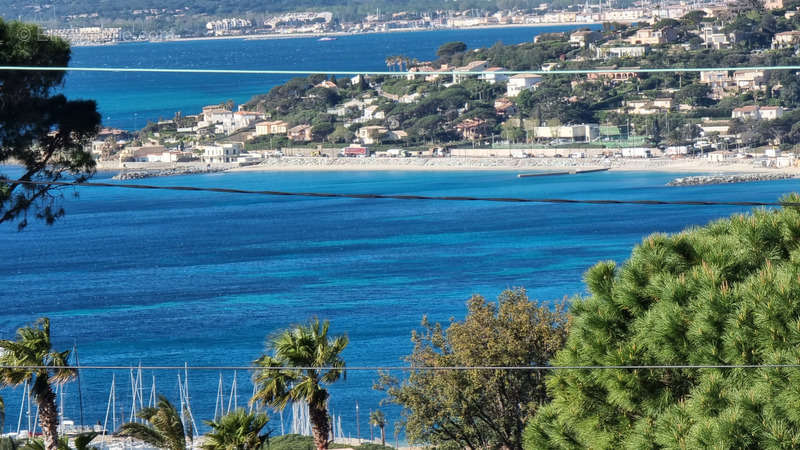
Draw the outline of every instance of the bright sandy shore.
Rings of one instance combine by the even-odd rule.
[[[739,163],[727,162],[712,162],[700,159],[684,160],[658,159],[620,159],[608,160],[588,158],[584,159],[556,158],[528,158],[524,159],[506,158],[324,158],[285,157],[272,159],[257,165],[234,168],[230,171],[336,171],[359,170],[390,171],[467,171],[488,170],[529,172],[544,171],[563,171],[608,168],[613,171],[640,171],[686,173],[788,173],[800,175],[800,168],[776,169],[772,168],[756,167],[750,162]]]
[[[613,159],[585,158],[581,159],[561,158],[527,158],[523,159],[496,157],[486,158],[334,158],[312,157],[284,157],[278,158],[270,158],[259,164],[241,167],[234,164],[216,165],[211,166],[214,171],[248,172],[253,171],[404,171],[480,171],[485,170],[527,172],[584,170],[589,169],[608,168],[612,171],[636,171],[709,174],[726,173],[786,173],[800,176],[800,168],[795,167],[782,169],[755,167],[751,161],[739,162],[713,162],[702,159],[679,159],[675,160],[663,158],[639,159]],[[206,168],[208,164],[198,162],[182,163],[124,163],[107,161],[98,163],[98,170],[118,171],[151,170],[156,171],[177,168],[193,169],[200,171]]]

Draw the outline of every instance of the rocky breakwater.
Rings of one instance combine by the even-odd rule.
[[[668,183],[667,186],[691,186],[749,182],[779,180],[792,178],[796,178],[795,174],[787,173],[755,173],[753,174],[740,174],[718,175],[706,175],[683,177],[676,178]]]
[[[112,177],[114,180],[131,180],[158,177],[196,174],[220,172],[229,169],[226,167],[203,167],[196,166],[192,167],[157,168],[149,169],[134,169],[124,170]]]

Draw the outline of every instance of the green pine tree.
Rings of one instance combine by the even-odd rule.
[[[600,262],[585,274],[591,297],[575,300],[571,310],[574,320],[565,348],[554,358],[553,365],[731,365],[800,363],[800,209],[796,206],[776,210],[762,210],[721,220],[671,236],[656,233],[643,241],[620,268],[612,262]],[[553,402],[538,411],[525,430],[526,449],[570,448],[797,448],[800,443],[800,368],[702,369],[601,370],[554,370],[546,382]],[[800,202],[800,195],[791,195],[783,201]]]

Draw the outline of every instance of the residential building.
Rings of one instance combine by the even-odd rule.
[[[385,135],[387,134],[388,130],[385,126],[372,125],[359,128],[356,134],[357,137],[361,143],[367,145],[380,143]]]
[[[721,27],[709,25],[704,27],[698,34],[703,41],[705,47],[709,48],[720,49],[729,47],[731,43],[731,35],[724,33]]]
[[[781,9],[785,8],[784,7],[784,1],[782,0],[764,0],[764,8],[768,10]]]
[[[338,91],[338,86],[334,83],[328,80],[325,80],[315,85],[315,87],[320,88],[331,89],[337,91]]]
[[[163,153],[169,153],[165,147],[158,145],[156,146],[128,147],[120,156],[124,158],[127,156],[131,158],[134,162],[161,162]]]
[[[663,113],[664,111],[668,111],[672,109],[673,103],[671,98],[661,98],[657,99],[647,99],[629,100],[624,103],[630,114],[639,115],[649,115]]]
[[[296,142],[307,142],[312,140],[312,126],[307,124],[301,124],[289,129],[287,133],[289,139]]]
[[[209,145],[202,146],[203,154],[202,158],[203,162],[215,164],[220,163],[226,163],[235,162],[243,150],[243,145],[238,142]]]
[[[509,76],[503,73],[497,73],[508,70],[501,67],[488,67],[479,77],[479,78],[492,84],[499,82],[507,81],[509,78]]]
[[[594,42],[601,40],[604,36],[599,31],[584,30],[573,32],[570,36],[569,41],[572,46],[577,47],[585,47]]]
[[[759,108],[759,115],[761,120],[774,120],[783,116],[784,110],[781,106],[764,106]]]
[[[533,89],[542,82],[542,76],[534,74],[517,74],[509,78],[507,86],[507,97],[515,97],[523,91]]]
[[[772,49],[790,47],[800,44],[800,31],[795,30],[791,31],[782,32],[775,34],[772,40]]]
[[[565,139],[574,142],[588,142],[598,138],[600,129],[598,124],[578,124],[580,125],[544,126],[537,126],[528,130],[533,131],[534,138],[547,140],[552,139]]]
[[[659,45],[673,42],[676,38],[676,33],[671,27],[665,27],[659,30],[654,30],[648,27],[637,30],[634,35],[628,38],[628,42],[635,45]]]
[[[745,106],[736,108],[732,110],[732,118],[736,118],[744,120],[751,119],[759,119],[759,107],[756,105]]]
[[[275,121],[268,121],[260,122],[255,125],[255,131],[254,136],[259,136],[281,134],[286,134],[288,130],[288,123],[282,120]]]
[[[638,67],[621,68],[617,69],[615,65],[610,67],[598,67],[597,70],[610,70],[607,72],[593,72],[587,74],[587,79],[591,81],[599,81],[599,80],[615,82],[620,81],[626,81],[634,78],[638,78]]]
[[[733,80],[736,86],[737,87],[742,90],[762,90],[766,87],[765,78],[765,72],[762,70],[747,70],[743,71],[735,71],[733,74]]]
[[[596,48],[596,56],[598,59],[621,58],[636,58],[643,57],[646,52],[646,47],[642,46],[630,46],[618,47],[620,46],[612,47],[602,46]]]
[[[738,118],[744,120],[750,119],[765,120],[774,120],[782,117],[784,110],[781,106],[766,106],[750,105],[736,108],[732,111],[732,118]]]
[[[482,72],[488,68],[488,62],[483,60],[479,60],[477,61],[473,61],[464,66],[453,69],[454,72]],[[475,77],[477,75],[473,73],[453,73],[453,83],[459,83],[467,78]]]
[[[497,114],[501,116],[506,117],[516,114],[518,112],[517,108],[511,100],[505,97],[502,97],[495,100],[494,105],[495,110]]]
[[[488,134],[488,125],[485,120],[477,118],[467,119],[456,125],[457,131],[462,135],[464,139],[475,140],[482,138]]]

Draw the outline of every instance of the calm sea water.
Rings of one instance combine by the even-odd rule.
[[[19,234],[11,227],[0,228],[0,311],[0,336],[10,336],[16,328],[41,316],[51,317],[57,347],[78,346],[82,364],[123,365],[134,364],[247,365],[262,352],[265,335],[313,316],[331,319],[333,333],[347,333],[351,342],[344,355],[350,366],[398,365],[411,348],[410,333],[425,315],[436,322],[465,316],[465,301],[476,292],[492,299],[505,288],[525,286],[532,298],[548,301],[585,293],[582,273],[598,260],[625,260],[633,245],[652,232],[676,232],[744,209],[725,207],[541,205],[456,202],[282,198],[208,193],[83,189],[65,199],[67,216],[52,227],[34,224]],[[794,181],[677,188],[664,187],[673,174],[602,173],[520,180],[508,172],[404,173],[396,172],[242,173],[148,179],[149,184],[347,192],[543,197],[645,199],[773,200],[798,187]],[[362,437],[367,432],[367,410],[377,408],[382,395],[371,390],[375,373],[354,372],[332,388],[331,408],[342,417],[345,433],[355,435],[355,401],[359,402]],[[82,380],[86,421],[92,423],[104,418],[112,372],[86,372]],[[213,371],[190,373],[191,404],[198,419],[208,419],[213,412],[219,374]],[[118,370],[118,416],[130,412],[130,373]],[[5,392],[7,412],[6,430],[16,429],[20,390]],[[158,390],[176,398],[176,373],[156,371]],[[77,386],[68,385],[66,415],[78,419]],[[252,389],[246,374],[238,373],[240,404]],[[387,408],[390,423],[398,418],[397,408]],[[273,427],[280,431],[280,420],[274,415]],[[232,374],[224,378],[228,390]]]
[[[404,55],[422,60],[434,59],[436,50],[443,43],[456,40],[464,41],[471,49],[490,46],[499,41],[508,44],[530,42],[538,33],[569,30],[575,27],[522,27],[475,30],[452,30],[421,32],[407,32],[343,36],[334,41],[320,42],[315,38],[255,40],[236,39],[156,43],[133,43],[114,46],[74,48],[70,65],[74,67],[118,67],[212,69],[299,70],[321,73],[328,71],[386,71],[385,58],[392,55]],[[268,92],[270,88],[289,80],[288,76],[246,75],[140,73],[101,73],[71,72],[66,79],[65,92],[70,98],[89,98],[97,100],[105,125],[130,129],[141,128],[150,120],[173,117],[176,111],[191,114],[199,113],[202,106],[232,99],[239,104],[245,102],[255,95]]]
[[[0,337],[10,337],[17,328],[42,316],[51,317],[57,348],[78,347],[83,365],[248,365],[261,354],[266,335],[314,316],[331,319],[333,333],[347,333],[352,341],[344,356],[350,366],[399,365],[411,349],[410,334],[425,314],[437,322],[465,316],[465,301],[476,292],[492,299],[505,288],[525,286],[531,297],[545,301],[586,293],[581,274],[597,260],[624,260],[634,245],[651,232],[674,232],[743,210],[729,207],[664,207],[545,205],[262,197],[184,192],[79,189],[79,198],[65,197],[66,217],[50,228],[36,223],[19,234],[11,225],[0,228]],[[609,173],[522,180],[507,172],[420,173],[416,172],[224,173],[220,174],[152,179],[143,183],[286,190],[423,194],[590,198],[773,200],[797,187],[793,181],[666,189],[669,174]],[[383,70],[385,56],[400,53],[427,60],[444,41],[463,40],[473,47],[527,41],[548,28],[506,29],[350,36],[326,43],[310,39],[250,41],[242,40],[140,44],[74,49],[73,66],[349,70]],[[97,98],[106,125],[134,128],[144,125],[145,120],[198,111],[202,105],[232,98],[239,103],[286,79],[279,77],[202,75],[70,73],[64,90],[71,97]],[[375,373],[354,372],[332,388],[331,408],[341,417],[345,435],[356,435],[355,403],[360,403],[361,436],[368,436],[367,411],[377,408],[383,395],[371,390]],[[104,420],[112,371],[83,372],[84,421],[91,423]],[[189,373],[192,406],[198,423],[213,414],[219,373],[209,371]],[[117,371],[117,417],[129,417],[131,393],[129,371]],[[158,389],[176,400],[177,376],[173,371],[146,371],[145,392],[155,375]],[[17,430],[20,389],[2,391],[7,407],[6,431]],[[67,386],[65,416],[79,420],[77,384]],[[238,372],[240,406],[250,395],[248,374]],[[397,408],[385,407],[390,424],[398,418]],[[234,374],[224,373],[226,396]],[[270,426],[280,433],[281,422],[276,414]]]

